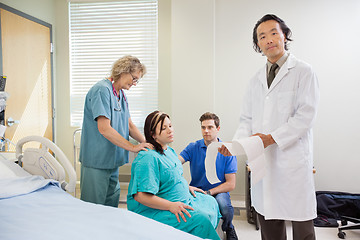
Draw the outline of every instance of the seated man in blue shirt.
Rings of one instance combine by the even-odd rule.
[[[212,195],[217,200],[223,220],[222,230],[226,232],[227,239],[238,239],[234,227],[232,223],[234,212],[233,206],[231,204],[230,196],[229,192],[235,189],[237,165],[237,160],[235,156],[226,157],[219,153],[218,153],[216,161],[216,172],[218,177],[221,182],[212,184],[206,179],[205,161],[207,146],[213,142],[218,142],[221,140],[217,136],[220,129],[220,120],[216,114],[207,112],[200,117],[202,136],[203,134],[203,139],[197,141],[189,144],[180,154],[179,158],[182,163],[189,161],[190,163],[191,181],[190,185],[200,188],[205,191],[210,195]]]

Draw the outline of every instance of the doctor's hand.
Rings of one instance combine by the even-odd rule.
[[[227,149],[225,145],[223,145],[219,148],[218,149],[218,153],[219,151],[222,155],[227,156],[232,156],[232,155],[228,149]]]
[[[175,215],[179,223],[180,222],[180,218],[179,217],[180,215],[184,222],[186,222],[186,218],[184,214],[184,213],[189,217],[191,218],[191,216],[189,212],[185,209],[195,210],[193,208],[181,202],[171,202],[171,204],[169,210],[171,213],[175,214]]]
[[[259,136],[263,142],[264,148],[269,147],[267,146],[271,145],[275,143],[275,141],[272,137],[271,134],[266,135],[261,133],[257,133],[251,136]]]
[[[133,152],[137,153],[138,152],[142,150],[148,151],[148,149],[153,149],[153,145],[150,143],[142,142],[144,143],[137,144],[139,145],[134,145]]]
[[[189,186],[189,190],[191,194],[195,197],[196,197],[195,192],[195,191],[200,192],[204,194],[206,194],[206,192],[199,188],[191,186]]]

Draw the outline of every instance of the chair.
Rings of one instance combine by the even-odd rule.
[[[346,234],[343,230],[360,229],[360,194],[356,194],[344,192],[324,191],[317,191],[316,193],[318,218],[324,216],[328,221],[332,220],[332,222],[340,220],[341,224],[329,224],[328,228],[329,227],[338,227],[338,237],[345,240]],[[352,223],[348,224],[348,221]]]
[[[343,216],[341,218],[341,226],[338,227],[338,237],[342,239],[345,239],[346,233],[342,231],[344,230],[357,229],[360,229],[360,219],[355,218],[351,217]],[[348,221],[352,222],[354,224],[348,224]]]
[[[220,219],[218,225],[216,229],[216,231],[219,236],[221,240],[224,240],[225,238],[225,233],[222,229],[223,219]]]
[[[254,224],[256,230],[259,230],[259,225],[257,213],[252,205],[251,200],[251,183],[250,185],[251,179],[251,171],[249,167],[247,166],[246,165],[245,183],[246,199],[245,203],[246,207],[247,220],[249,224]]]

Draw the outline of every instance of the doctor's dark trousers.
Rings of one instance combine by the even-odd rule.
[[[265,220],[264,216],[258,214],[258,218],[260,223],[261,235],[262,240],[287,240],[286,231],[286,226],[284,220]],[[291,221],[292,223],[293,240],[315,240],[315,233],[314,229],[313,220],[307,221]]]

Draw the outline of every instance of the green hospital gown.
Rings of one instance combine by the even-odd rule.
[[[171,226],[199,237],[211,239],[219,239],[215,229],[221,216],[217,202],[213,197],[197,192],[196,193],[196,198],[191,195],[188,184],[183,175],[183,170],[182,165],[177,155],[173,149],[169,147],[164,151],[165,155],[162,155],[154,150],[144,151],[140,152],[132,164],[131,175],[131,180],[129,186],[127,198],[127,206],[129,210]],[[191,218],[184,214],[188,222],[185,222],[180,218],[180,224],[175,215],[169,211],[156,209],[148,207],[136,201],[132,196],[139,192],[145,192],[153,194],[161,198],[174,202],[182,202],[192,207],[194,210],[187,209],[191,215]]]

